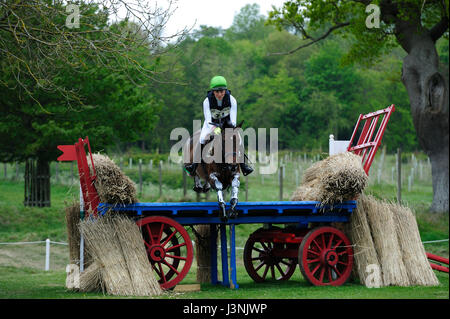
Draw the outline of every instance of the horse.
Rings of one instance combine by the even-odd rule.
[[[219,123],[209,123],[221,129],[220,134],[216,134],[215,131],[211,132],[203,148],[202,156],[203,162],[197,166],[195,174],[193,177],[195,182],[194,191],[207,193],[212,188],[217,192],[217,196],[221,220],[225,222],[229,218],[235,218],[237,215],[235,208],[238,202],[238,194],[240,183],[240,169],[239,164],[243,158],[244,154],[243,144],[241,136],[238,132],[242,125],[243,121],[234,128],[229,126],[228,122],[219,121]],[[200,143],[198,142],[200,131],[196,131],[187,141],[185,145],[185,154],[189,154],[189,162],[193,163],[193,150],[195,143]],[[226,212],[226,206],[223,195],[231,186],[230,210]],[[196,145],[199,149],[201,145]],[[204,182],[203,186],[200,181]],[[225,153],[223,150],[225,145]]]

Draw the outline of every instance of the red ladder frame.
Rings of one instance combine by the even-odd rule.
[[[78,142],[73,145],[59,145],[56,147],[64,153],[56,159],[59,161],[77,161],[80,180],[80,184],[85,205],[85,212],[92,212],[95,218],[97,215],[97,208],[100,202],[98,194],[94,184],[96,177],[96,172],[93,161],[92,154],[88,138],[87,136],[84,140],[80,138]],[[87,145],[93,170],[93,175],[91,175],[87,160],[85,149],[85,145]]]
[[[367,176],[377,151],[381,143],[382,138],[391,114],[395,109],[394,103],[387,108],[363,115],[361,113],[358,120],[351,137],[347,151],[352,152],[357,155],[362,156],[363,167]],[[358,128],[362,121],[365,121],[361,133],[355,146],[352,146],[354,140],[357,134]],[[377,124],[381,115],[383,117],[380,126],[379,126],[374,139],[372,139],[376,130]]]

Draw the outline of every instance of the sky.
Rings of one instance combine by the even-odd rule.
[[[267,16],[273,5],[278,8],[287,0],[200,0],[178,0],[176,10],[166,26],[166,30],[167,34],[174,34],[185,27],[191,28],[195,23],[194,29],[198,29],[202,25],[217,27],[221,27],[225,29],[229,28],[233,21],[234,16],[239,13],[240,9],[247,4],[257,3],[260,7],[260,13]]]

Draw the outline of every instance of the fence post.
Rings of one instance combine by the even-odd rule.
[[[46,242],[46,249],[45,266],[45,271],[49,271],[50,263],[50,239],[47,238],[45,242]]]
[[[279,188],[280,186],[279,193],[279,200],[282,201],[283,197],[283,178],[284,166],[280,166],[279,173]]]
[[[73,185],[74,175],[73,169],[74,161],[71,161],[71,185]]]
[[[56,162],[55,177],[56,183],[60,184],[59,183],[59,161]]]
[[[162,162],[160,159],[159,164],[159,197],[163,196],[162,195]]]
[[[183,196],[186,197],[187,193],[187,185],[186,176],[186,172],[183,167],[182,169],[183,183]]]
[[[402,182],[401,175],[401,150],[399,147],[397,150],[397,201],[400,205],[401,203],[401,180]]]
[[[142,159],[139,159],[139,192],[141,196],[142,194],[143,187],[142,184]]]

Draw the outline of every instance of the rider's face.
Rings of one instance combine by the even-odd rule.
[[[222,100],[225,94],[225,90],[217,90],[213,91],[216,98],[216,99],[221,100]]]

